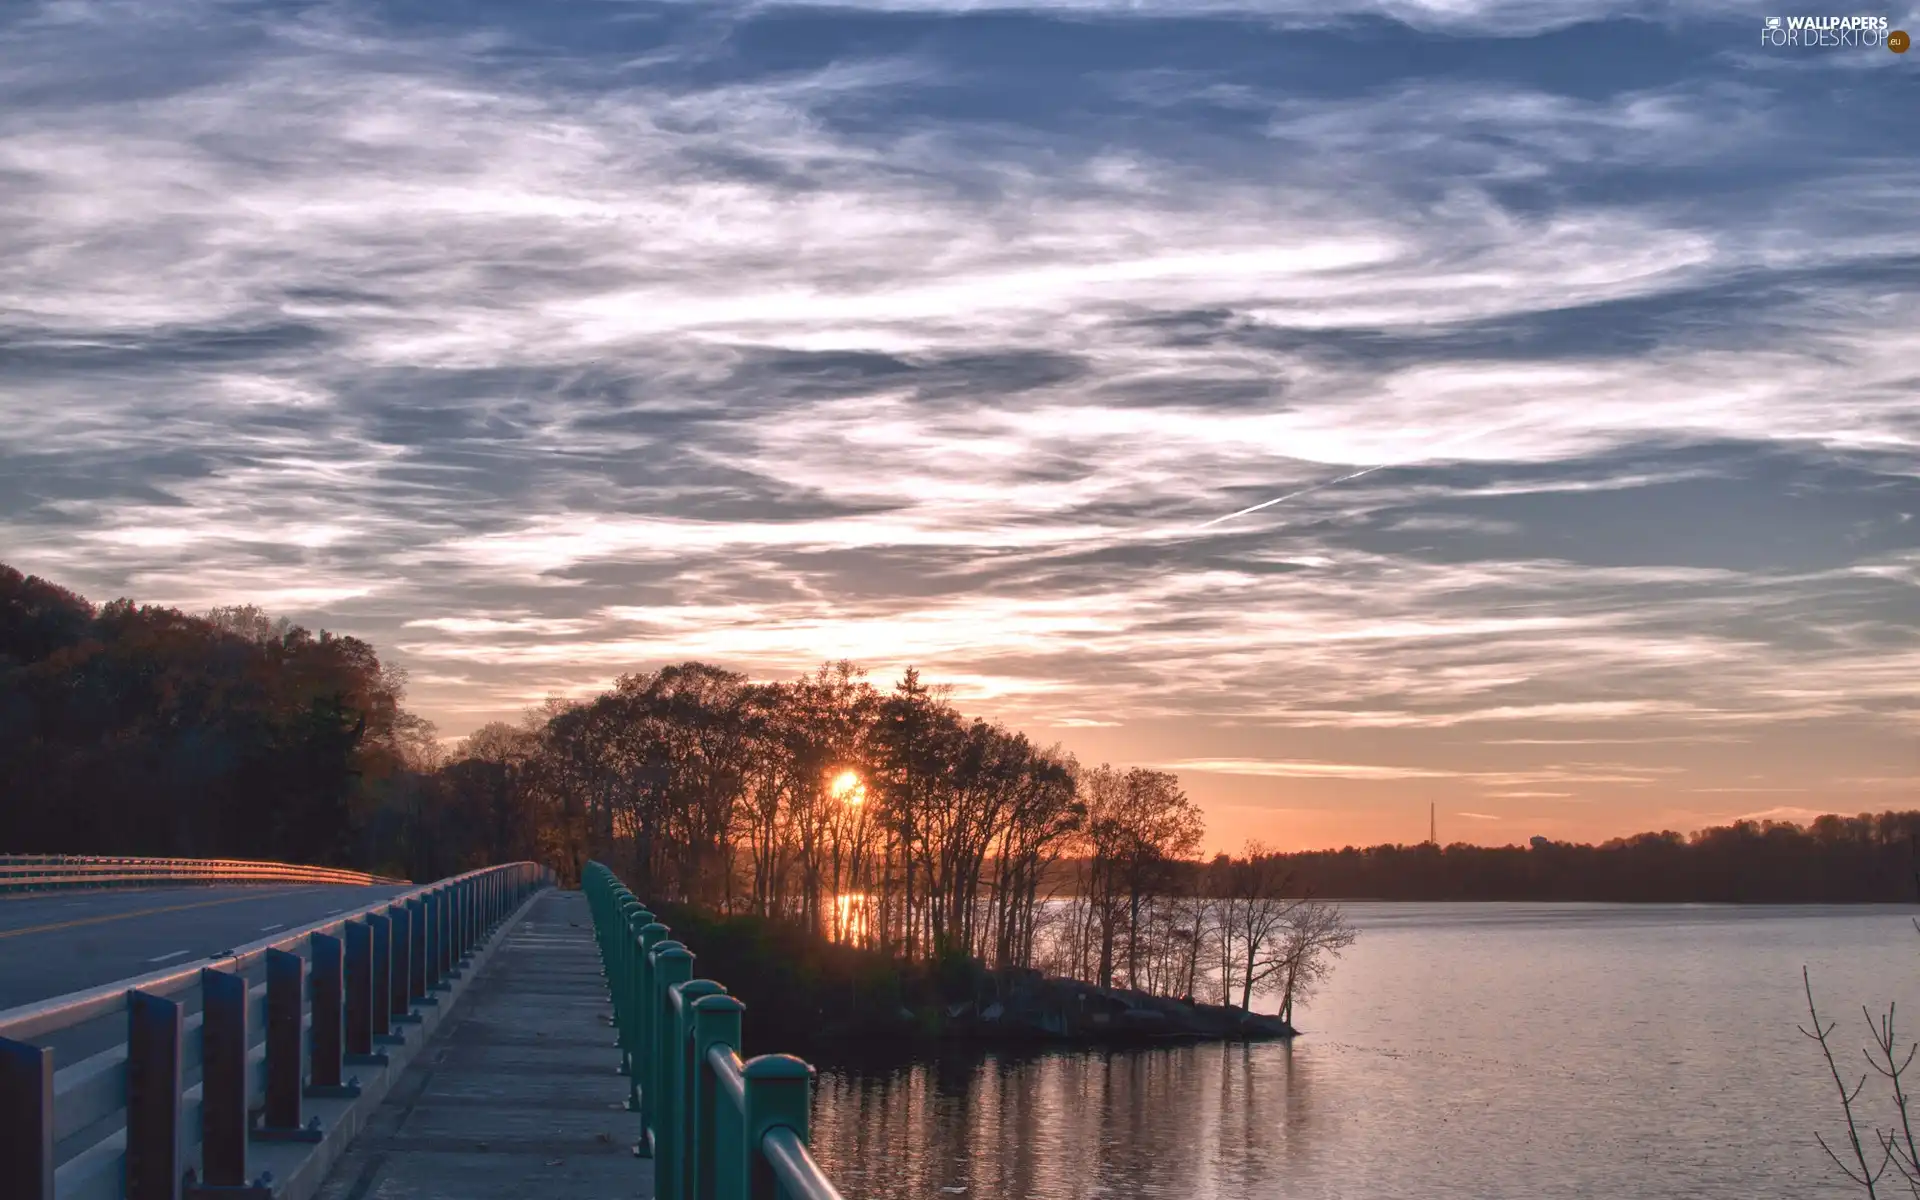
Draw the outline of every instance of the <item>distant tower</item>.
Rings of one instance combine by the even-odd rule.
[[[1437,827],[1434,802],[1430,802],[1430,828],[1429,843],[1437,847]]]

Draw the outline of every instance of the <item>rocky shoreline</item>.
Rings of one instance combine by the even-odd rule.
[[[948,1003],[937,1009],[898,1009],[892,1022],[863,1022],[860,1027],[817,1031],[831,1038],[850,1039],[900,1038],[979,1043],[1135,1044],[1161,1042],[1269,1040],[1295,1037],[1296,1029],[1275,1015],[1244,1012],[1234,1007],[1189,1002],[1125,989],[1109,988],[1022,971],[997,975],[977,999]]]
[[[949,1005],[943,1016],[947,1036],[1002,1039],[1035,1039],[1092,1042],[1180,1040],[1249,1040],[1293,1037],[1297,1031],[1277,1016],[1244,1012],[1238,1008],[1197,1003],[1122,989],[1108,988],[1021,972],[1017,978],[1003,980],[1000,999]]]

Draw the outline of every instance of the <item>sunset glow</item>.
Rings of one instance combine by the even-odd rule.
[[[830,786],[830,794],[837,800],[849,805],[859,805],[864,803],[866,798],[866,787],[856,771],[849,769],[841,772],[832,779]]]

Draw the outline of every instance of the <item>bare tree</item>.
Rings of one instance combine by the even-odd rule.
[[[1230,997],[1232,985],[1237,984],[1240,995],[1238,1007],[1249,1012],[1254,993],[1281,972],[1297,972],[1293,912],[1306,901],[1285,897],[1291,880],[1281,863],[1265,846],[1257,842],[1246,843],[1242,859],[1229,861],[1213,873],[1220,892],[1218,910],[1223,1002]]]
[[[1309,997],[1331,972],[1334,962],[1357,940],[1358,931],[1347,922],[1338,905],[1308,898],[1293,906],[1286,914],[1283,940],[1282,967],[1279,975],[1281,996],[1280,1018],[1291,1023],[1295,1002]]]

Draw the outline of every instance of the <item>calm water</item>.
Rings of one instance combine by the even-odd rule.
[[[1097,1197],[1178,1197],[1200,1200],[1299,1198],[1783,1197],[1845,1196],[1812,1138],[1817,1127],[1833,1138],[1835,1101],[1815,1046],[1794,1031],[1805,1020],[1799,967],[1812,967],[1817,995],[1854,1063],[1866,1038],[1859,1006],[1897,1000],[1920,1028],[1920,943],[1907,908],[1349,904],[1364,935],[1299,1022],[1307,1032],[1292,1045],[1203,1046],[1123,1053],[996,1055],[875,1070],[821,1069],[814,1148],[849,1200],[964,1196],[965,1200],[1079,1200]]]

